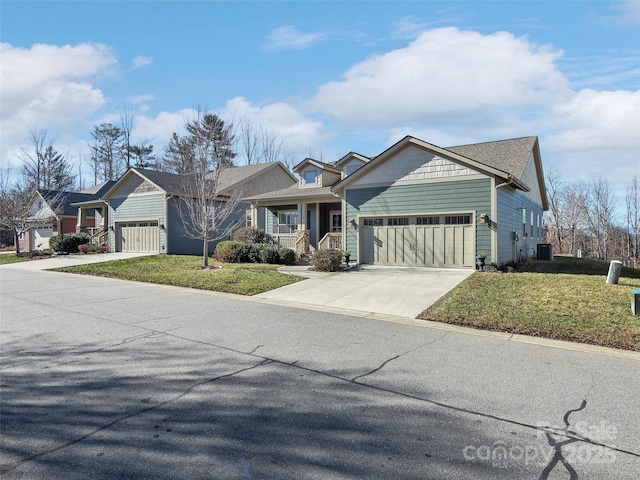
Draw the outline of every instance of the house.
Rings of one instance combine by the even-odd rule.
[[[76,192],[41,189],[35,191],[30,202],[29,211],[30,216],[28,221],[34,225],[25,232],[19,239],[21,250],[26,251],[44,250],[49,248],[49,241],[52,236],[60,234],[73,233],[80,231],[91,231],[95,225],[95,212],[87,209],[81,223],[78,222],[76,202],[87,202],[96,199],[110,188],[115,182],[109,181],[88,189]]]
[[[113,186],[98,199],[76,203],[78,218],[83,218],[85,211],[96,211],[96,225],[100,226],[101,239],[108,242],[110,251],[127,252],[142,252],[176,254],[198,254],[202,252],[202,241],[185,236],[177,205],[186,196],[193,195],[188,176],[131,167]],[[281,189],[296,182],[295,178],[280,162],[273,162],[225,169],[219,173],[216,201],[226,202],[233,191],[240,191],[245,195],[260,194],[267,191]],[[241,221],[244,227],[248,212],[250,204],[240,203],[228,222]],[[211,252],[217,242],[213,241],[209,246]]]
[[[538,140],[535,136],[443,148],[413,137],[407,136],[375,157],[369,158],[352,152],[336,162],[326,163],[307,158],[294,168],[299,182],[287,188],[251,196],[253,224],[262,227],[280,244],[294,248],[298,254],[322,248],[340,248],[350,251],[351,257],[361,263],[381,265],[474,268],[477,253],[487,252],[487,262],[502,264],[535,253],[537,244],[542,243],[542,215],[548,207]]]

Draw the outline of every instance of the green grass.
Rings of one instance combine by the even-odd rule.
[[[511,274],[490,273],[475,273],[421,314],[418,318],[498,331],[510,332],[640,351],[640,317],[634,316],[631,311],[632,289],[640,289],[640,270],[624,268],[618,285],[605,284],[609,264],[587,260],[564,257],[557,257],[553,262],[533,261]]]
[[[258,264],[224,264],[211,261],[209,265],[223,267],[209,270],[198,269],[202,264],[202,257],[193,256],[164,255],[160,256],[147,256],[130,259],[54,269],[57,271],[107,277],[144,282],[170,285],[223,292],[245,295],[254,295],[299,281],[304,278],[282,274],[277,271],[278,265]]]
[[[0,257],[0,265],[10,264],[19,262],[28,261],[29,259],[30,258],[20,257],[18,256],[14,253],[10,253],[6,254],[1,254]]]

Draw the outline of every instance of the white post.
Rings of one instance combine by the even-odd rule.
[[[622,266],[622,262],[615,260],[611,261],[606,282],[608,284],[617,284],[621,273]]]

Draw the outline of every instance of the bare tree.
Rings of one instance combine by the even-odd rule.
[[[595,240],[595,249],[598,258],[607,261],[609,258],[609,237],[613,227],[613,215],[615,207],[615,199],[610,185],[606,179],[598,178],[597,180],[593,180],[589,185],[585,201],[584,209],[587,225],[591,235]]]
[[[562,193],[562,183],[558,172],[553,170],[548,170],[546,174],[546,188],[548,197],[549,209],[548,213],[546,214],[547,218],[549,242],[554,244],[554,250],[559,253],[563,252],[562,234],[563,212],[561,207]]]
[[[135,112],[130,105],[126,104],[119,111],[120,123],[119,127],[121,132],[122,146],[120,153],[124,161],[126,169],[127,171],[132,165],[131,159],[132,155],[131,134],[132,134]]]
[[[236,154],[229,150],[228,136],[224,132],[224,123],[218,123],[212,116],[198,109],[193,119],[187,121],[186,126],[191,135],[190,150],[193,155],[193,170],[189,173],[181,175],[182,181],[180,187],[182,193],[176,204],[179,218],[182,224],[182,233],[188,238],[201,240],[203,245],[203,267],[208,267],[209,243],[228,236],[239,226],[243,219],[242,215],[236,215],[240,205],[241,192],[238,188],[231,191],[225,190],[224,179],[233,167],[230,161]],[[213,171],[209,170],[210,166],[214,166]],[[220,141],[222,145],[214,145]]]
[[[16,254],[20,254],[20,237],[31,229],[51,224],[58,209],[62,206],[66,196],[65,192],[56,192],[46,200],[51,210],[34,207],[32,201],[36,192],[28,185],[10,182],[3,168],[0,172],[0,228],[10,231],[14,239],[16,250]]]
[[[293,157],[283,151],[283,141],[262,126],[257,126],[246,118],[238,122],[238,129],[239,143],[241,155],[241,160],[247,165],[280,161],[289,169],[293,164]]]

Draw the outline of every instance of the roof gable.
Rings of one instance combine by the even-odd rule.
[[[305,167],[308,165],[312,165],[319,168],[324,171],[327,171],[338,174],[340,173],[340,169],[333,165],[310,158],[307,158],[298,164],[293,168],[293,172],[298,173]]]
[[[510,141],[490,142],[486,144],[474,144],[474,146],[442,148],[411,136],[407,136],[374,158],[367,164],[351,175],[343,179],[332,187],[332,191],[339,191],[348,186],[353,184],[399,154],[403,150],[409,147],[414,146],[427,151],[437,156],[473,170],[513,184],[517,188],[528,192],[531,188],[524,184],[519,177],[505,169],[514,167],[505,160],[512,158],[507,154],[510,148],[520,153],[525,149],[524,145],[537,146],[537,137],[526,137],[519,142]],[[490,153],[492,144],[503,144],[501,149],[497,150],[503,154],[490,164]],[[461,153],[480,155],[485,162],[466,156]],[[520,170],[524,172],[524,165]],[[518,159],[523,157],[519,154]]]

